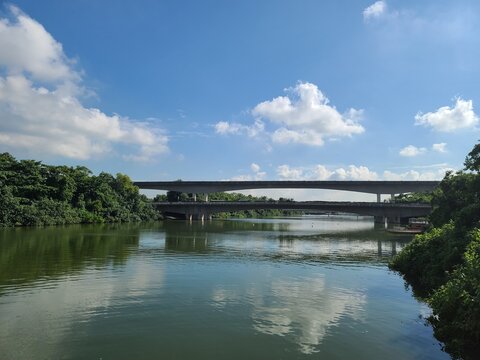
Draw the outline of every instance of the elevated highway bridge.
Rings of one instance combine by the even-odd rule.
[[[137,181],[133,183],[141,189],[148,189],[174,191],[195,194],[242,190],[257,189],[321,189],[349,191],[376,194],[396,194],[412,192],[423,192],[432,191],[439,183],[439,181],[332,181],[327,181]]]

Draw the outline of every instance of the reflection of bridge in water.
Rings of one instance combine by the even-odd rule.
[[[226,220],[207,222],[193,222],[187,226],[184,222],[164,222],[163,227],[165,231],[165,250],[170,252],[177,253],[181,256],[185,253],[208,254],[221,257],[234,253],[271,261],[303,263],[307,264],[328,263],[337,263],[356,264],[361,263],[384,264],[411,240],[411,236],[406,236],[375,231],[373,225],[364,219],[355,221],[355,217],[342,219],[335,225],[339,228],[335,230],[327,226],[337,222],[335,216],[328,218],[314,217],[310,218],[272,219],[271,223],[261,219],[241,220]],[[316,228],[311,228],[311,224],[315,224]]]
[[[194,202],[164,203],[156,203],[157,207],[162,211],[183,214],[188,220],[204,220],[214,213],[264,209],[305,210],[352,213],[356,214],[374,216],[376,224],[385,227],[385,220],[391,225],[400,223],[410,217],[427,216],[430,212],[432,207],[428,204],[407,204],[381,203],[381,194],[389,194],[393,200],[395,194],[413,192],[422,192],[431,191],[438,185],[440,181],[143,181],[133,183],[141,189],[165,190],[188,193],[192,194]],[[241,190],[249,189],[317,189],[351,191],[373,194],[377,194],[377,203],[359,202],[322,202],[318,201],[300,202],[286,201],[264,202],[208,202],[208,194],[214,192]],[[196,202],[196,196],[199,192],[205,194],[206,202]]]

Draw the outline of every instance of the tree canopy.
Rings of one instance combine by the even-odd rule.
[[[158,218],[158,214],[150,202],[144,195],[140,195],[138,189],[127,175],[117,174],[116,176],[103,172],[96,176],[87,168],[79,166],[75,167],[46,165],[41,162],[32,160],[22,160],[18,161],[8,153],[2,153],[0,157],[0,226],[41,225],[67,224],[78,223],[125,222],[150,220]]]

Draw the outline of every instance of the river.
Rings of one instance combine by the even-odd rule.
[[[411,238],[373,230],[373,219],[342,216],[304,216],[272,219],[218,220],[202,223],[198,222],[170,221],[138,225],[104,225],[9,229],[0,231],[0,359],[359,359],[449,359],[433,336],[431,327],[425,326],[425,317],[429,315],[429,308],[416,300],[399,275],[388,271],[387,263]]]

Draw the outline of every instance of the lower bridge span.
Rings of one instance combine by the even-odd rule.
[[[400,218],[425,216],[429,214],[432,209],[430,204],[420,203],[389,203],[367,202],[336,202],[314,201],[278,201],[256,202],[251,201],[231,202],[225,202],[216,201],[212,202],[158,202],[154,203],[158,210],[165,212],[170,212],[196,216],[203,215],[208,215],[221,212],[229,212],[247,210],[272,209],[315,211],[338,212],[379,217]]]

